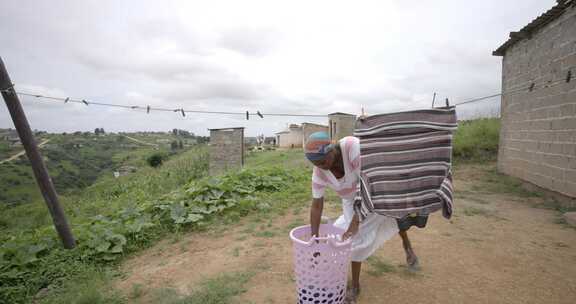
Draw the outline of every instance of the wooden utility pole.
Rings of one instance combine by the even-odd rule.
[[[70,249],[75,247],[75,241],[62,208],[59,202],[58,197],[51,179],[42,158],[24,112],[4,64],[0,57],[0,89],[14,124],[33,170],[35,178],[52,217],[54,225],[65,248]]]

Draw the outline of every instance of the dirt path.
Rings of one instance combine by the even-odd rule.
[[[158,144],[154,144],[143,141],[126,135],[122,135],[125,137],[137,143],[139,143],[145,145],[151,146],[158,147]]]
[[[7,162],[9,162],[25,154],[26,153],[24,150],[6,159],[2,160],[0,160],[0,164]],[[50,139],[46,139],[37,146],[40,148],[42,147],[50,141]]]
[[[556,223],[557,213],[549,210],[533,208],[526,201],[531,199],[533,204],[544,199],[472,191],[474,185],[469,182],[473,173],[457,175],[456,188],[463,193],[456,203],[456,213],[450,221],[443,219],[440,214],[433,214],[426,229],[411,229],[409,233],[423,269],[414,275],[404,269],[404,256],[400,238],[396,236],[377,251],[376,256],[387,267],[379,268],[369,263],[364,263],[362,276],[363,292],[358,303],[573,303],[576,298],[576,230]],[[254,270],[256,274],[246,285],[246,292],[234,298],[236,303],[296,303],[292,266],[291,245],[287,235],[290,228],[308,220],[306,207],[289,211],[270,222],[249,218],[233,226],[215,233],[192,233],[177,242],[166,241],[130,260],[122,267],[127,276],[115,285],[127,293],[136,285],[144,286],[146,291],[170,286],[185,294],[191,292],[203,279],[234,271]],[[327,215],[336,216],[339,210],[337,203],[330,203],[326,211]],[[152,303],[146,293],[132,303]]]

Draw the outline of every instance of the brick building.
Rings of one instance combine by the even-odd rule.
[[[356,116],[351,114],[343,113],[339,112],[335,112],[328,115],[329,121],[329,134],[331,140],[336,141],[344,137],[353,135],[356,121]]]
[[[501,114],[502,124],[498,162],[498,169],[502,172],[522,179],[543,188],[571,197],[576,197],[576,54],[576,0],[560,1],[551,9],[535,19],[519,31],[510,33],[510,38],[492,54],[496,56],[502,56],[502,87]]]
[[[243,167],[244,163],[244,150],[244,130],[243,126],[238,128],[210,129],[210,140],[209,163],[209,171],[210,175],[217,175],[231,169],[239,169]]]

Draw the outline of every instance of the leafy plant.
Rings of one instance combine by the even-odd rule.
[[[147,162],[150,166],[155,168],[160,166],[162,164],[163,160],[163,155],[159,153],[156,153],[151,155],[147,158]]]

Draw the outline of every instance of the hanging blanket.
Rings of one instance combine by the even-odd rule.
[[[355,210],[363,219],[370,212],[401,219],[410,214],[426,215],[442,208],[444,217],[450,218],[452,213],[453,193],[451,170],[452,142],[452,134],[457,128],[456,112],[454,107],[376,115],[359,119],[356,123],[354,135],[360,139],[361,157],[360,189],[355,201]]]

